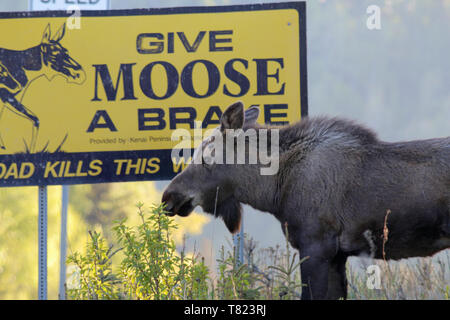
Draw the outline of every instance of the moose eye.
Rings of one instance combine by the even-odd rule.
[[[211,170],[211,166],[213,163],[213,158],[209,156],[203,156],[202,161],[202,167],[208,169],[209,171]]]

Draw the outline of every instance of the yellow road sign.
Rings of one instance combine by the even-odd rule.
[[[70,184],[121,181],[171,179],[178,169],[170,159],[170,149],[178,143],[170,140],[172,131],[180,128],[194,130],[194,121],[201,121],[203,130],[218,126],[218,120],[225,107],[237,100],[242,100],[246,106],[259,105],[262,110],[259,123],[284,124],[296,121],[307,114],[305,6],[303,2],[265,5],[105,11],[83,11],[79,20],[63,12],[1,13],[0,28],[3,32],[0,41],[0,185]]]

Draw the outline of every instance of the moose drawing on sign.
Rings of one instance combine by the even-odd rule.
[[[2,102],[0,114],[0,119],[6,109],[30,121],[32,125],[32,129],[31,140],[29,144],[24,140],[25,146],[28,152],[34,152],[38,135],[40,124],[39,116],[31,110],[32,106],[25,106],[22,102],[24,96],[28,88],[33,81],[44,76],[50,81],[57,75],[63,76],[68,82],[72,82],[78,84],[82,84],[85,79],[85,73],[81,65],[77,62],[69,55],[68,50],[60,43],[64,36],[66,27],[64,23],[52,38],[50,24],[47,25],[44,31],[41,43],[36,46],[23,50],[13,50],[0,48],[0,98]],[[0,131],[0,149],[8,149],[2,138]],[[67,137],[67,134],[63,141],[56,151],[58,151]]]

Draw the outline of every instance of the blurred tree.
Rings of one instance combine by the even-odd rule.
[[[38,204],[37,187],[22,187],[18,188],[0,188],[0,299],[37,299],[37,294],[38,233],[37,222]],[[57,295],[59,274],[59,237],[61,198],[61,186],[50,186],[48,190],[48,284],[49,298],[56,299]],[[79,213],[69,207],[69,248],[81,248],[85,242],[87,227]]]

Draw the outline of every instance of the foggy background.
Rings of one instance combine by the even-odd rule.
[[[375,130],[382,140],[395,141],[450,136],[450,56],[450,0],[372,0],[368,1],[358,0],[309,0],[307,4],[307,42],[308,100],[309,116],[322,115],[341,116],[353,119]],[[285,243],[279,222],[267,213],[260,213],[246,205],[244,217],[246,233],[257,241],[260,248]],[[119,9],[211,5],[223,5],[280,2],[286,1],[204,0],[191,1],[149,0],[110,0],[111,9]],[[211,219],[204,227],[200,235],[188,237],[188,246],[194,246],[205,255],[216,252],[221,245],[228,246],[231,238],[222,221]],[[365,12],[369,5],[378,5],[381,9],[381,30],[369,30],[365,24],[369,15]],[[28,0],[0,0],[0,11],[27,11]],[[157,189],[162,190],[169,182],[156,182]],[[205,262],[214,264],[215,259],[213,253]]]

